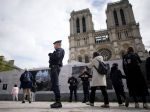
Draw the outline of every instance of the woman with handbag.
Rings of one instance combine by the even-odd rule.
[[[95,93],[98,87],[99,87],[101,91],[104,98],[104,104],[100,107],[105,108],[109,108],[109,103],[107,91],[106,84],[107,86],[106,81],[106,74],[100,74],[98,70],[99,69],[99,65],[100,61],[101,63],[105,62],[103,61],[103,57],[99,55],[99,54],[98,52],[94,52],[93,54],[93,58],[91,63],[90,63],[89,67],[92,68],[92,73],[93,71],[91,85],[90,101],[90,102],[87,103],[87,105],[94,106],[95,97]]]

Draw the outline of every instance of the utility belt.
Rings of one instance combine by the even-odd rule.
[[[62,67],[60,65],[52,65],[50,66],[51,68]]]
[[[77,88],[77,85],[71,85],[68,87],[73,88]]]

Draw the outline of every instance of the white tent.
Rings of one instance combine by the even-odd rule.
[[[75,61],[73,62],[63,66],[61,69],[61,71],[59,77],[60,87],[61,85],[60,89],[61,87],[61,92],[64,93],[69,92],[68,85],[69,87],[68,82],[68,78],[71,76],[72,72],[72,67],[79,66],[86,66],[87,64],[88,63],[77,62]]]

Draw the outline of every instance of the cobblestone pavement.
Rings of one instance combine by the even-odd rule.
[[[91,107],[79,102],[77,103],[73,103],[63,102],[62,105],[63,103],[63,108],[59,109],[51,109],[50,110],[49,105],[53,103],[51,102],[33,102],[30,104],[26,102],[27,103],[23,104],[20,102],[13,102],[5,101],[1,101],[0,104],[0,112],[150,112],[150,110],[148,110],[142,109],[142,104],[140,104],[140,109],[135,109],[134,106],[133,102],[128,108],[124,107],[118,107],[118,104],[116,103],[111,103],[110,106],[112,106],[108,109],[104,109],[99,106],[103,104],[98,102],[96,102],[94,107]]]

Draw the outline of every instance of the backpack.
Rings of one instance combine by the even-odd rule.
[[[24,77],[23,82],[31,82],[30,74],[29,73],[25,73]]]
[[[94,67],[97,71],[98,73],[102,75],[106,75],[108,72],[108,68],[107,64],[104,63],[100,61],[99,62],[98,60],[99,64],[97,69],[95,65]]]

